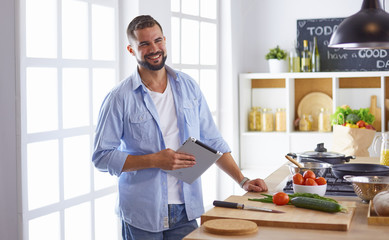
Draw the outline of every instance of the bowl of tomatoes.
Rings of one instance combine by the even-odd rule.
[[[324,196],[326,192],[327,186],[327,182],[325,178],[320,176],[316,176],[314,172],[310,170],[306,170],[303,174],[299,173],[294,174],[293,177],[293,187],[294,193],[308,193],[317,194],[321,196]]]

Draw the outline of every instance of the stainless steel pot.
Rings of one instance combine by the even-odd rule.
[[[287,155],[292,157],[298,161],[299,162],[315,161],[319,162],[323,162],[331,164],[342,164],[351,160],[349,159],[355,159],[355,156],[346,156],[343,154],[332,152],[327,152],[327,150],[324,146],[324,143],[319,143],[316,148],[315,151],[309,151],[301,153],[288,153]]]
[[[310,170],[314,172],[317,178],[318,177],[325,177],[325,176],[331,169],[332,165],[327,163],[313,162],[301,162],[303,163],[299,163],[304,167],[300,168],[294,164],[290,163],[287,164],[292,175],[299,173],[303,175],[306,170]]]

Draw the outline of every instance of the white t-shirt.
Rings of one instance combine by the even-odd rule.
[[[156,107],[160,120],[161,128],[163,137],[166,147],[176,151],[180,147],[179,134],[179,130],[177,126],[177,118],[173,96],[170,84],[168,79],[166,90],[162,93],[148,91]],[[167,174],[168,192],[168,204],[180,204],[184,203],[182,189],[182,183],[175,177]]]

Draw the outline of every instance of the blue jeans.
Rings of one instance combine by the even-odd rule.
[[[123,240],[181,240],[187,235],[198,227],[197,220],[188,221],[187,215],[185,209],[185,204],[168,204],[169,218],[169,229],[161,232],[150,232],[139,229],[134,227],[122,220],[122,236]]]

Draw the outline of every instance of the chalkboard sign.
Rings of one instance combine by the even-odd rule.
[[[313,45],[313,39],[316,35],[320,56],[320,72],[345,71],[385,71],[389,70],[389,51],[385,49],[373,49],[351,50],[346,50],[338,48],[329,48],[328,46],[331,36],[338,26],[345,18],[327,18],[325,19],[311,19],[297,20],[297,45],[300,53],[303,49],[303,40],[308,40],[309,43]]]

